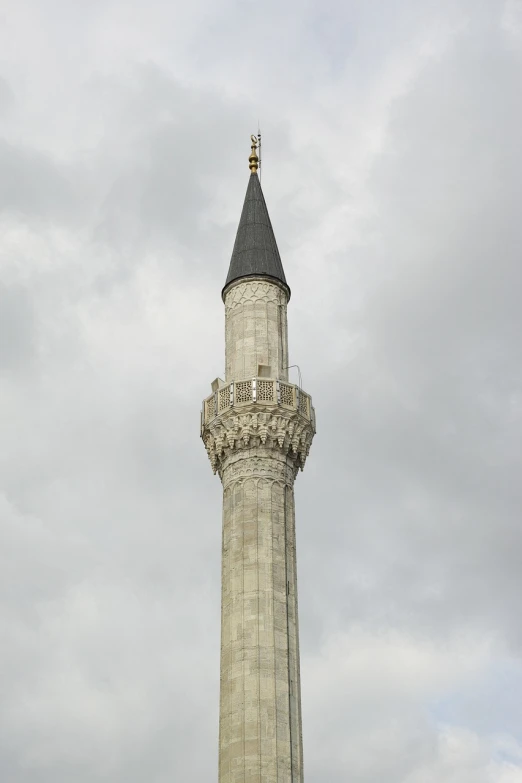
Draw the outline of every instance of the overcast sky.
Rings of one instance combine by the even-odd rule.
[[[243,0],[2,0],[0,15],[0,779],[4,783],[206,783],[217,780],[221,523],[221,490],[199,438],[199,411],[212,379],[224,372],[224,311],[220,300],[248,178],[249,135],[261,124],[264,145],[262,183],[292,294],[289,310],[290,353],[316,406],[318,431],[305,469],[296,482],[305,769],[306,783],[522,783],[522,252],[522,0],[266,0],[257,4]]]

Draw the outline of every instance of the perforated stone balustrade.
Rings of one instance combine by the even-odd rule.
[[[203,401],[202,422],[202,427],[209,423],[218,415],[231,408],[240,408],[259,403],[264,407],[273,408],[280,407],[284,409],[296,411],[315,426],[315,412],[311,402],[311,397],[297,386],[284,381],[257,377],[245,380],[235,381],[224,385]]]

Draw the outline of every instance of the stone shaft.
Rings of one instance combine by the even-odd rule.
[[[216,378],[212,394],[203,403],[201,433],[213,470],[219,473],[223,486],[221,666],[220,683],[219,783],[303,783],[303,777],[294,493],[294,482],[299,469],[303,469],[315,431],[315,414],[309,394],[288,382],[287,288],[271,278],[255,277],[240,279],[225,289],[226,345],[226,382]]]
[[[288,339],[287,316],[287,295],[285,290],[278,285],[263,279],[249,278],[242,280],[228,290],[225,296],[226,382],[259,376],[259,365],[267,367],[266,376],[288,380]]]
[[[219,783],[300,783],[302,779],[302,752],[294,498],[293,492],[294,466],[290,457],[261,448],[242,451],[228,460],[223,469],[222,621],[219,774]]]

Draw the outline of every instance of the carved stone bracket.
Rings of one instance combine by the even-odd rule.
[[[202,436],[214,474],[219,470],[220,475],[227,456],[240,450],[261,447],[267,450],[276,450],[291,457],[296,467],[302,470],[309,452],[314,433],[313,424],[295,411],[262,412],[258,408],[254,411],[242,411],[238,413],[231,409],[216,417],[203,428]]]

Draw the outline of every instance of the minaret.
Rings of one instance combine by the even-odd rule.
[[[315,431],[315,415],[310,396],[288,380],[287,304],[290,294],[258,176],[257,138],[253,136],[249,165],[251,173],[226,282],[221,295],[225,306],[226,377],[212,382],[212,393],[203,403],[201,433],[214,472],[218,472],[223,486],[222,591],[219,751],[219,783],[303,783],[303,772],[294,500],[294,482],[299,469],[303,469]]]

